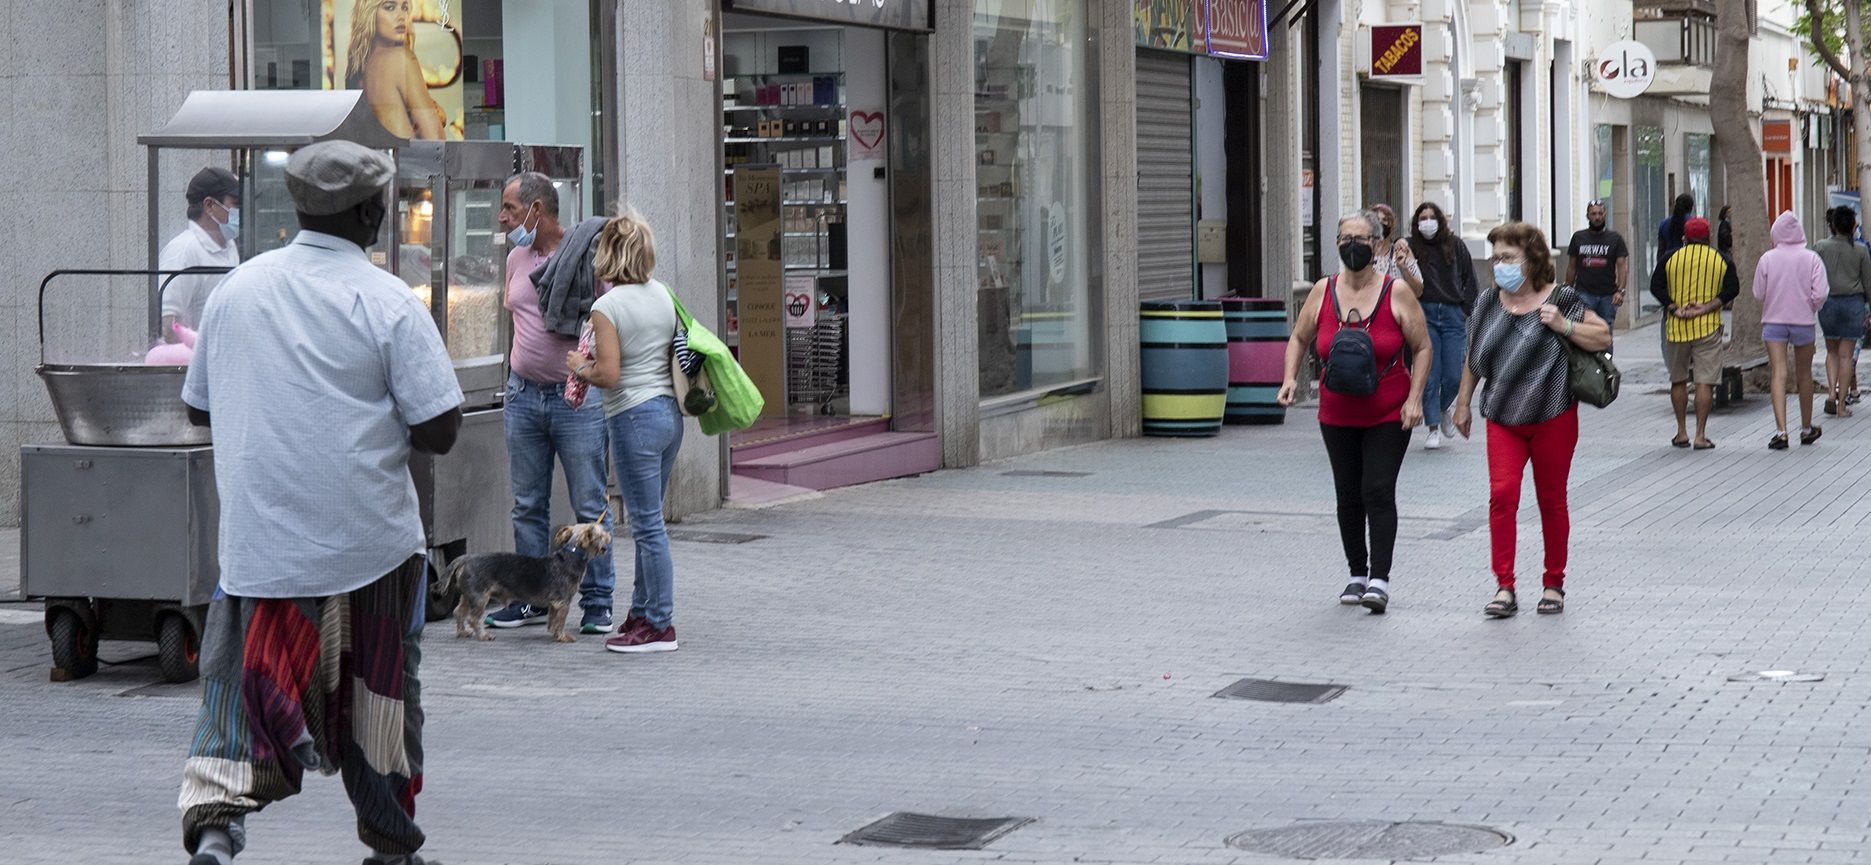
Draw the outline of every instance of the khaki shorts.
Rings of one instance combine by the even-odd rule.
[[[1706,336],[1689,342],[1666,342],[1664,350],[1665,360],[1672,385],[1693,381],[1696,385],[1719,386],[1721,370],[1720,366],[1721,332],[1717,331]]]

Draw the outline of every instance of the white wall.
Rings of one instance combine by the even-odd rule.
[[[506,139],[517,143],[567,145],[585,148],[586,214],[606,213],[611,202],[591,202],[591,171],[598,154],[592,153],[592,73],[590,4],[585,0],[503,0],[502,11]],[[537,98],[537,94],[550,94],[550,98]]]

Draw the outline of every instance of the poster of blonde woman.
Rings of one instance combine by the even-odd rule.
[[[461,139],[463,107],[461,23],[459,17],[461,0],[323,0],[325,89],[363,89],[382,126],[397,136],[418,139]]]

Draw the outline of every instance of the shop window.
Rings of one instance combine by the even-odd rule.
[[[1699,211],[1712,217],[1720,211],[1720,204],[1712,199],[1712,135],[1690,133],[1684,135],[1686,172],[1689,193],[1694,197]]]
[[[592,200],[603,200],[590,175],[599,153],[595,115],[594,35],[601,0],[253,0],[252,28],[254,45],[250,82],[255,89],[363,89],[386,128],[406,138],[509,141],[585,147],[586,213]]]
[[[977,256],[981,395],[990,397],[1060,385],[1098,375],[1096,353],[1102,222],[1096,193],[1097,143],[1095,56],[1085,4],[1066,0],[978,0],[974,19],[978,226]]]

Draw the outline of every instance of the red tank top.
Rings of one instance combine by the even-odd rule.
[[[1323,424],[1352,427],[1370,427],[1385,423],[1400,423],[1400,409],[1407,400],[1411,384],[1409,370],[1401,354],[1405,349],[1404,335],[1391,307],[1390,293],[1394,280],[1386,276],[1376,308],[1369,318],[1368,329],[1380,370],[1389,364],[1389,370],[1381,376],[1376,391],[1368,396],[1350,396],[1320,387],[1319,421]],[[1321,360],[1328,359],[1333,338],[1340,326],[1331,296],[1321,302],[1314,349]],[[1329,279],[1325,290],[1335,293],[1337,280],[1335,275]]]

